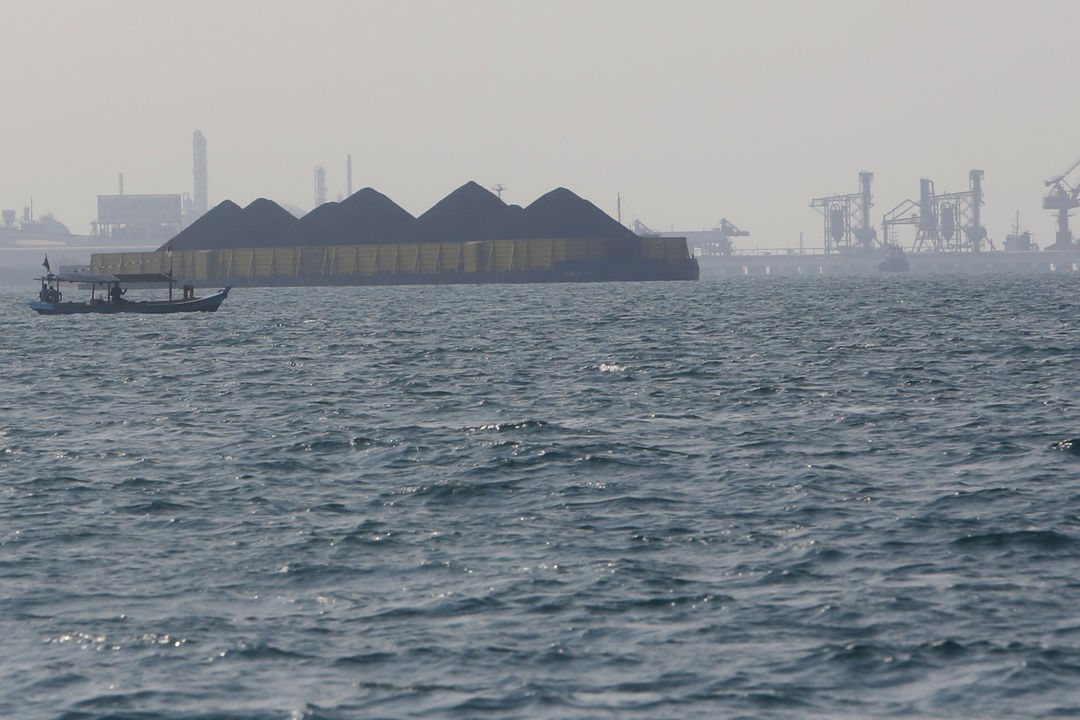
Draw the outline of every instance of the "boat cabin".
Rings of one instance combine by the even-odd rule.
[[[83,272],[72,272],[55,274],[51,272],[41,278],[41,289],[39,295],[40,302],[58,303],[62,301],[61,283],[77,284],[81,289],[90,289],[90,303],[120,303],[125,302],[124,296],[128,289],[168,287],[169,300],[173,300],[173,277],[168,273],[114,274],[102,274]],[[183,290],[185,300],[194,299],[194,286],[184,285]]]
[[[76,272],[55,274],[50,271],[41,280],[41,287],[38,300],[29,302],[29,306],[38,313],[47,315],[86,313],[142,313],[215,312],[229,293],[229,287],[203,297],[196,297],[194,285],[183,284],[183,298],[174,298],[174,282],[171,274],[157,273],[127,274],[101,274],[85,272]],[[168,286],[168,299],[135,299],[125,298],[128,289],[157,288]],[[64,301],[60,288],[61,283],[77,284],[80,288],[90,290],[90,300],[76,302]]]

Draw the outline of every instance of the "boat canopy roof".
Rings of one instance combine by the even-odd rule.
[[[102,274],[83,272],[72,272],[66,273],[52,274],[46,278],[61,282],[78,283],[94,283],[103,284],[118,283],[122,284],[145,283],[170,283],[171,279],[168,274],[162,273],[116,274]]]

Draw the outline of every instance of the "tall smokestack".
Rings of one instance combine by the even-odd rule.
[[[208,208],[207,150],[206,140],[201,130],[195,130],[193,136],[193,168],[194,184],[193,205],[192,209],[196,218],[207,212]]]
[[[353,193],[352,170],[352,159],[351,154],[347,154],[347,196],[351,196]]]
[[[118,194],[123,197],[124,191],[124,177],[122,172],[119,173],[118,190]]]
[[[317,165],[314,172],[315,184],[315,198],[316,206],[323,205],[326,201],[326,173],[323,166]]]

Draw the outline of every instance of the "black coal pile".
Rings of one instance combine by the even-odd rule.
[[[298,220],[282,239],[282,245],[289,246],[372,244],[383,242],[397,242],[415,221],[412,215],[381,193],[369,187],[358,191],[340,203],[336,202],[325,203]]]
[[[282,246],[305,246],[329,244],[337,244],[328,241],[330,237],[337,234],[337,230],[340,224],[337,217],[341,209],[340,203],[334,202],[328,202],[318,206],[313,210],[299,218],[282,237]]]
[[[230,200],[225,200],[210,210],[159,248],[158,251],[166,250],[170,246],[176,251],[207,249],[236,246],[230,244],[221,244],[222,242],[231,243],[230,237],[240,228],[240,218],[243,212],[242,208]]]
[[[560,187],[549,192],[537,199],[524,209],[525,223],[532,237],[557,238],[579,238],[636,239],[638,236],[605,213],[592,203],[578,196],[569,190]]]
[[[416,219],[383,194],[371,188],[364,188],[343,201],[325,203],[298,220],[271,200],[259,199],[242,209],[230,200],[222,202],[163,246],[172,245],[175,250],[343,245],[397,242],[458,242],[480,240],[546,238],[600,238],[612,240],[635,240],[637,236],[594,205],[564,188],[553,189],[524,208],[506,203],[476,182],[470,181],[451,193]]]
[[[298,221],[293,215],[276,203],[267,199],[259,198],[244,208],[241,216],[238,241],[245,243],[234,247],[277,247],[282,245],[282,240],[287,236],[289,229]]]
[[[498,196],[471,180],[451,193],[419,217],[402,237],[402,241],[417,242],[458,242],[478,240],[488,240],[508,237],[505,233],[515,231],[521,216],[521,207],[507,206]]]
[[[372,188],[368,187],[355,193],[341,203],[341,219],[345,232],[342,237],[344,245],[350,242],[365,244],[384,242],[393,242],[410,228],[416,220],[412,215],[385,195]]]
[[[500,239],[524,239],[538,237],[530,228],[528,220],[522,207],[517,205],[507,205],[504,210],[493,216],[487,224],[481,229],[480,234],[484,237],[478,238],[487,240]]]
[[[228,199],[213,208],[162,246],[159,251],[171,246],[175,251],[207,249],[273,247],[280,245],[280,240],[297,220],[288,211],[272,201],[260,197],[243,209]]]

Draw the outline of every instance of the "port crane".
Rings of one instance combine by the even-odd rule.
[[[870,226],[869,214],[872,204],[871,185],[873,178],[873,172],[859,172],[860,191],[855,193],[839,194],[826,197],[813,198],[810,203],[811,207],[819,210],[824,217],[824,233],[826,253],[836,252],[857,247],[872,248],[876,238],[876,230]]]
[[[632,224],[633,231],[640,236],[686,236],[700,254],[713,256],[726,255],[732,255],[734,247],[730,238],[737,237],[749,237],[752,233],[741,229],[725,218],[721,218],[719,227],[710,230],[690,231],[673,231],[669,233],[663,233],[654,230],[639,220],[634,220]]]
[[[649,236],[653,237],[661,235],[659,232],[654,230],[636,218],[632,224],[632,229],[635,234],[644,237]]]
[[[1055,238],[1055,245],[1060,249],[1074,245],[1069,225],[1069,211],[1080,206],[1080,185],[1072,186],[1066,179],[1080,164],[1080,157],[1063,172],[1056,176],[1045,181],[1044,186],[1051,188],[1043,200],[1043,208],[1056,211],[1057,215],[1057,232]]]
[[[902,225],[913,225],[916,230],[915,240],[911,247],[912,252],[972,251],[977,252],[995,247],[981,221],[981,207],[983,203],[982,179],[984,174],[983,170],[974,169],[969,172],[969,190],[961,192],[937,193],[932,180],[924,178],[920,180],[920,193],[918,201],[909,199],[903,201],[883,216],[883,245],[898,244],[893,228]]]
[[[733,237],[749,237],[751,232],[742,230],[726,219],[722,218],[720,224],[720,249],[723,254],[731,254],[733,248],[733,244],[730,239]]]

